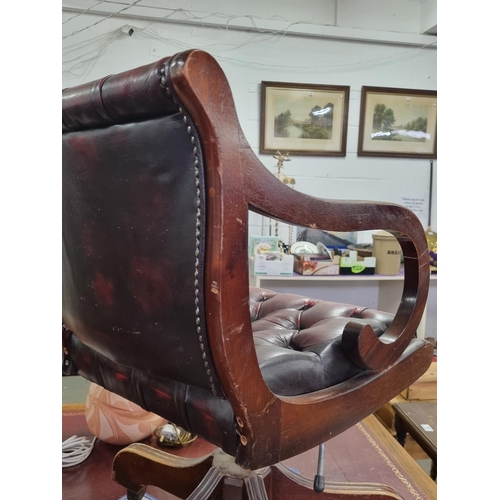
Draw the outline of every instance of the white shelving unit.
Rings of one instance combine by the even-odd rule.
[[[395,314],[400,303],[403,289],[403,273],[396,275],[361,275],[305,276],[298,274],[291,276],[255,276],[250,273],[250,286],[272,290],[281,293],[293,293],[320,299],[363,306],[389,312]],[[437,338],[436,327],[436,308],[437,274],[430,274],[430,286],[427,306],[417,332],[419,338],[430,336]]]

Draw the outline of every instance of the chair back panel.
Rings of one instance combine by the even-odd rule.
[[[185,114],[177,113],[128,122],[125,112],[111,125],[107,116],[101,123],[93,118],[80,130],[63,133],[63,320],[66,328],[77,332],[81,341],[116,363],[144,370],[153,375],[197,386],[221,394],[215,377],[205,334],[203,295],[203,277],[205,212],[202,159],[199,146],[197,154],[193,154],[193,144],[199,144],[195,130],[187,131]],[[72,95],[79,115],[92,115],[96,100],[107,94],[114,107],[126,92],[110,79],[101,86],[91,83],[87,106],[81,95]],[[165,93],[160,84],[160,71],[154,81],[148,70],[146,86],[155,85]],[[72,109],[71,98],[65,102],[67,109]],[[72,113],[67,113],[66,121],[70,122]],[[108,82],[112,90],[105,90]],[[121,81],[128,80],[121,74]]]

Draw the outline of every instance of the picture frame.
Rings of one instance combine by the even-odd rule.
[[[357,156],[433,159],[437,158],[437,91],[367,86],[363,86],[361,92],[360,119]]]
[[[259,153],[264,154],[274,154],[278,151],[300,156],[346,156],[347,128],[350,86],[293,83],[262,81],[261,86],[260,140]]]

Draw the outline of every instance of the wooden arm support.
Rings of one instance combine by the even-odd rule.
[[[392,233],[399,240],[404,256],[404,286],[401,304],[391,325],[381,338],[378,338],[370,326],[351,321],[345,327],[342,340],[343,346],[353,362],[364,368],[378,370],[388,367],[398,359],[411,341],[417,329],[426,304],[430,272],[428,250],[424,231],[418,218],[409,210],[396,204],[361,201],[336,201],[319,199],[296,191],[283,184],[262,165],[241,134],[240,139],[241,160],[245,177],[244,182],[246,196],[250,208],[260,214],[291,224],[333,231],[354,231],[382,229]]]
[[[362,327],[354,321],[347,325],[343,334],[343,346],[352,360],[363,368],[378,370],[388,367],[399,358],[412,339],[417,329],[426,304],[430,270],[427,244],[423,228],[417,217],[409,210],[399,205],[388,203],[360,201],[338,201],[319,199],[296,191],[281,182],[263,166],[252,150],[239,126],[229,88],[218,65],[208,55],[193,51],[176,56],[172,59],[171,74],[176,91],[182,95],[185,102],[195,103],[192,109],[195,121],[206,137],[217,137],[212,143],[220,145],[220,149],[207,148],[207,155],[209,195],[209,209],[217,241],[232,240],[244,230],[243,222],[245,208],[286,223],[333,231],[354,231],[383,229],[392,233],[398,240],[403,250],[405,275],[402,300],[393,322],[381,338],[377,338],[371,326]],[[209,87],[195,74],[190,75],[188,59],[200,59],[206,67],[205,73],[213,76]],[[231,194],[231,207],[230,212],[210,194],[218,192]],[[220,110],[209,97],[214,93],[223,96],[224,109]],[[225,257],[221,253],[212,255],[210,248],[208,257],[215,261],[224,262]],[[231,127],[215,127],[212,116],[218,116],[220,124],[230,123]],[[221,279],[212,280],[217,286]],[[207,106],[209,113],[201,112]],[[236,273],[241,274],[243,269],[238,269]]]

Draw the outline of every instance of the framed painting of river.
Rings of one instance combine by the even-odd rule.
[[[437,91],[363,86],[361,93],[360,122],[358,144],[358,156],[368,156],[433,159],[437,158]]]
[[[260,154],[274,154],[278,151],[285,151],[290,154],[309,156],[346,156],[347,124],[350,88],[346,86],[273,82],[263,81],[261,85],[260,148]]]

